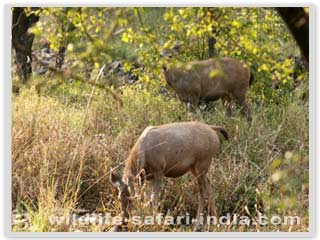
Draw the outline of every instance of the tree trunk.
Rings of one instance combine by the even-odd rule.
[[[211,35],[211,36],[208,37],[208,54],[209,58],[213,58],[216,54],[216,50],[215,47],[216,41],[215,37]],[[221,15],[221,13],[218,9],[214,8],[207,8],[207,13],[211,15],[210,16],[211,21],[219,19]],[[214,29],[212,26],[211,33],[213,34],[217,32],[217,29]]]
[[[309,17],[308,13],[306,13],[302,7],[278,7],[277,10],[287,25],[290,31],[291,32],[300,48],[300,49],[304,56],[306,61],[309,62]]]
[[[76,28],[73,24],[73,23],[66,22],[64,18],[60,24],[61,24],[60,29],[61,27],[61,32],[63,32],[65,34],[63,38],[60,41],[59,46],[59,50],[56,59],[55,65],[57,69],[61,69],[62,65],[64,64],[65,56],[66,49],[69,42],[68,35],[68,34],[76,29]],[[64,13],[66,17],[67,15],[67,14],[70,9],[71,8],[64,8]]]
[[[12,22],[12,45],[15,51],[15,60],[17,67],[18,74],[23,83],[27,81],[32,73],[32,46],[34,38],[34,34],[28,32],[28,29],[39,20],[39,16],[33,13],[27,16],[25,12],[25,8],[21,7],[13,7]],[[33,8],[34,11],[38,8]]]
[[[208,54],[209,54],[209,58],[213,58],[215,55],[215,47],[216,39],[214,37],[210,36],[208,39],[208,45],[209,49]]]

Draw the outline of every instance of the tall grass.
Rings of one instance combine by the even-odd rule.
[[[202,111],[195,115],[188,114],[183,105],[177,99],[148,91],[138,86],[129,86],[122,88],[119,94],[122,104],[109,95],[97,89],[91,92],[91,88],[68,85],[63,85],[53,94],[38,94],[33,88],[20,90],[19,95],[13,95],[12,107],[13,119],[12,139],[13,143],[12,156],[13,162],[12,175],[13,179],[12,188],[13,205],[17,212],[28,212],[28,225],[14,224],[13,231],[72,231],[78,229],[65,225],[50,225],[47,218],[54,213],[65,215],[82,210],[92,212],[109,212],[114,215],[120,214],[120,208],[116,191],[111,185],[108,178],[110,169],[124,162],[129,150],[145,127],[179,121],[199,120],[210,124],[223,125],[230,133],[231,141],[223,141],[210,169],[209,178],[212,185],[218,214],[235,213],[255,216],[260,212],[267,214],[288,214],[303,216],[303,225],[291,227],[282,225],[269,227],[257,226],[245,227],[212,227],[211,231],[308,231],[308,105],[296,97],[284,97],[280,104],[250,103],[253,115],[251,127],[236,108],[232,118],[226,117],[221,106],[215,103],[210,111]],[[178,179],[165,179],[162,186],[161,199],[161,211],[175,215],[189,213],[194,216],[197,206],[197,188],[192,175],[186,175]],[[129,225],[129,231],[191,231],[191,228],[160,226],[137,226]],[[79,229],[87,231],[108,231],[110,227],[102,228],[95,226],[86,226],[84,230],[79,225]],[[146,214],[149,210],[142,203],[136,202],[137,213]]]

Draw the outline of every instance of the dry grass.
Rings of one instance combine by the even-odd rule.
[[[51,225],[47,217],[53,213],[65,215],[84,209],[89,212],[109,212],[113,215],[120,214],[120,207],[117,201],[117,192],[110,184],[108,176],[111,167],[117,166],[125,160],[128,152],[143,129],[149,125],[156,125],[169,122],[190,120],[201,116],[189,116],[181,103],[174,99],[165,97],[137,87],[125,87],[119,96],[123,102],[123,107],[112,97],[99,90],[67,86],[62,86],[54,94],[38,95],[34,89],[22,89],[19,95],[14,95],[12,108],[13,116],[13,147],[12,192],[14,207],[18,212],[28,212],[28,223],[13,225],[13,231],[73,231],[78,229],[88,231],[108,231],[110,226],[102,227],[94,225],[82,227],[71,227],[67,225]],[[256,216],[260,212],[267,214],[298,215],[304,218],[301,226],[291,226],[211,227],[211,231],[308,231],[308,105],[298,99],[287,97],[278,105],[256,104],[252,103],[253,121],[251,128],[236,110],[233,118],[227,119],[218,103],[215,111],[202,112],[202,119],[209,124],[223,125],[230,132],[231,140],[223,143],[209,173],[219,214],[234,213]],[[197,205],[197,190],[192,176],[186,175],[179,179],[166,179],[163,184],[161,195],[161,211],[173,215],[189,213],[194,216]],[[129,231],[192,231],[192,227],[170,226],[139,226],[129,225]],[[138,201],[136,211],[142,215],[151,211]]]

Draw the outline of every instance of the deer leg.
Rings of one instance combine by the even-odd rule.
[[[190,102],[187,102],[187,116],[191,118],[193,121],[194,117],[194,116],[197,112],[197,110],[194,104]]]
[[[205,121],[204,120],[202,116],[200,107],[200,102],[198,97],[192,97],[191,99],[190,97],[188,104],[187,103],[188,109],[188,116],[192,117],[193,113],[192,115],[193,112],[195,116],[198,116],[201,121]]]
[[[152,190],[151,199],[153,207],[153,212],[156,213],[158,208],[158,201],[160,190],[161,181],[160,176],[155,176],[152,181]]]
[[[238,104],[241,108],[245,115],[248,121],[251,122],[252,120],[251,112],[246,102],[247,101],[240,101],[242,102],[238,102]]]
[[[190,96],[186,98],[184,98],[184,100],[187,104],[186,103],[187,109],[187,110],[189,113],[194,112],[196,113],[198,108],[199,108],[199,98],[197,96],[191,95],[193,96]]]
[[[151,189],[150,184],[144,184],[146,185],[145,190],[146,190],[144,195],[146,195],[144,196],[148,199],[151,199],[152,194],[152,190]]]
[[[145,206],[149,206],[151,202],[152,190],[151,192],[150,182],[144,184],[139,195],[141,201],[142,200],[144,202]]]
[[[236,94],[234,95],[236,102],[241,108],[241,110],[245,115],[248,121],[251,122],[252,120],[251,112],[246,102],[246,100],[245,93],[240,92],[242,93],[238,94]]]
[[[209,196],[208,189],[208,185],[206,179],[206,174],[202,174],[196,179],[198,179],[199,191],[199,200],[196,220],[197,218],[196,227],[196,231],[202,231],[204,222],[203,213],[204,208],[208,203],[208,194]]]
[[[198,104],[193,102],[188,102],[187,105],[187,111],[190,113],[196,113],[198,108]]]
[[[226,109],[226,115],[227,117],[231,117],[232,116],[232,112],[231,99],[230,97],[224,97],[221,99],[223,107],[227,108]]]
[[[186,106],[187,110],[188,113],[192,113],[195,109],[193,105],[191,104],[193,103],[187,102]]]
[[[214,214],[213,215],[217,216],[216,208],[215,203],[212,192],[212,188],[213,188],[208,178],[206,177],[205,179],[207,187],[208,197],[208,214],[210,215]]]

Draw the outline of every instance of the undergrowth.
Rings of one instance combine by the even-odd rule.
[[[118,99],[102,90],[89,86],[80,87],[75,84],[64,84],[53,92],[47,93],[39,93],[33,88],[21,88],[19,95],[13,95],[12,102],[12,193],[13,207],[18,213],[27,212],[29,224],[13,224],[13,231],[72,231],[77,230],[65,224],[59,225],[50,225],[48,218],[53,213],[67,215],[82,209],[91,212],[109,212],[113,215],[120,214],[120,208],[116,191],[109,182],[110,168],[118,166],[120,172],[129,150],[146,126],[181,121],[199,120],[211,124],[223,126],[230,132],[230,141],[221,141],[221,145],[208,174],[212,186],[218,214],[234,213],[256,217],[257,213],[302,216],[302,224],[295,226],[260,226],[242,227],[236,226],[212,227],[211,231],[308,231],[308,106],[304,101],[293,95],[284,97],[277,103],[257,103],[252,96],[249,104],[253,114],[253,120],[251,126],[235,107],[232,118],[227,118],[220,103],[214,103],[210,108],[191,115],[186,110],[183,104],[173,97],[150,91],[138,85],[122,87],[117,93]],[[195,215],[198,201],[196,183],[190,174],[177,179],[165,179],[162,186],[161,199],[161,211],[175,215],[188,213]],[[180,226],[138,226],[129,225],[129,231],[192,231],[192,228],[184,228]],[[103,228],[95,225],[85,227],[85,231],[108,231],[111,226]],[[136,203],[136,212],[146,214],[149,210],[142,203]]]

